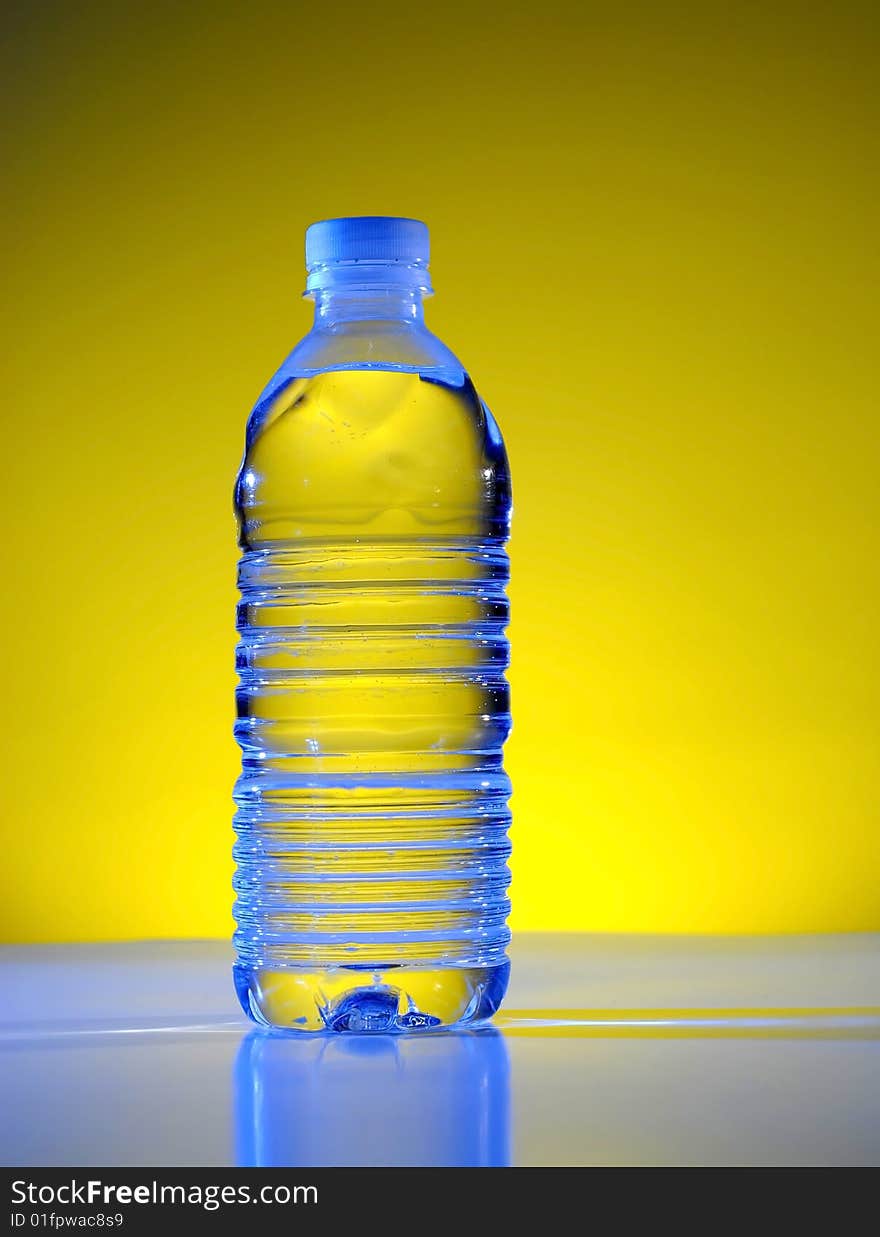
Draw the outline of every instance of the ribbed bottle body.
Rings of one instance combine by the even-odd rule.
[[[493,419],[462,372],[362,366],[286,379],[254,409],[235,494],[241,537],[237,722],[243,769],[236,788],[236,980],[243,1007],[259,1022],[308,1031],[404,1031],[481,1021],[495,1011],[506,985],[509,786],[501,749],[509,731],[506,540],[510,513],[510,486],[504,447]]]

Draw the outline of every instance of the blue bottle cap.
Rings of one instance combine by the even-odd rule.
[[[397,217],[365,216],[336,218],[313,223],[306,231],[305,247],[306,267],[310,272],[319,267],[341,262],[390,262],[426,266],[429,260],[429,232],[427,226],[418,220]]]

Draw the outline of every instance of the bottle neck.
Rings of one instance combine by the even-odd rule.
[[[325,287],[311,292],[315,305],[315,329],[343,329],[349,323],[377,323],[403,325],[420,325],[424,322],[423,290],[392,285],[378,285],[373,287]]]
[[[461,361],[424,326],[423,301],[432,291],[426,263],[364,259],[313,264],[309,269],[306,296],[315,301],[315,325],[294,349],[286,363],[291,373],[313,373],[333,369],[362,367],[443,371],[451,381],[465,381]]]
[[[375,323],[404,325],[420,325],[423,321],[423,298],[432,292],[426,264],[379,261],[340,261],[319,266],[309,271],[306,294],[315,300],[315,329],[342,329],[349,323]]]

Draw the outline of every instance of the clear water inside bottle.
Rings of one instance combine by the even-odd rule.
[[[495,1013],[508,983],[509,786],[501,751],[510,727],[506,635],[510,488],[506,454],[497,426],[466,374],[453,368],[363,364],[281,376],[252,413],[235,498],[241,545],[236,739],[242,748],[242,772],[236,787],[236,987],[244,1010],[259,1023],[306,1031],[400,1033],[479,1023]]]

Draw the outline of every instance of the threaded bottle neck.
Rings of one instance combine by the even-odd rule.
[[[310,270],[305,295],[315,302],[315,327],[340,326],[348,322],[374,321],[378,322],[419,323],[423,322],[423,298],[432,291],[427,268],[423,263],[358,261],[329,263]]]
[[[421,292],[402,290],[398,288],[372,288],[368,289],[327,289],[315,294],[315,327],[319,329],[340,328],[349,323],[375,322],[380,323],[421,324],[424,318]]]

